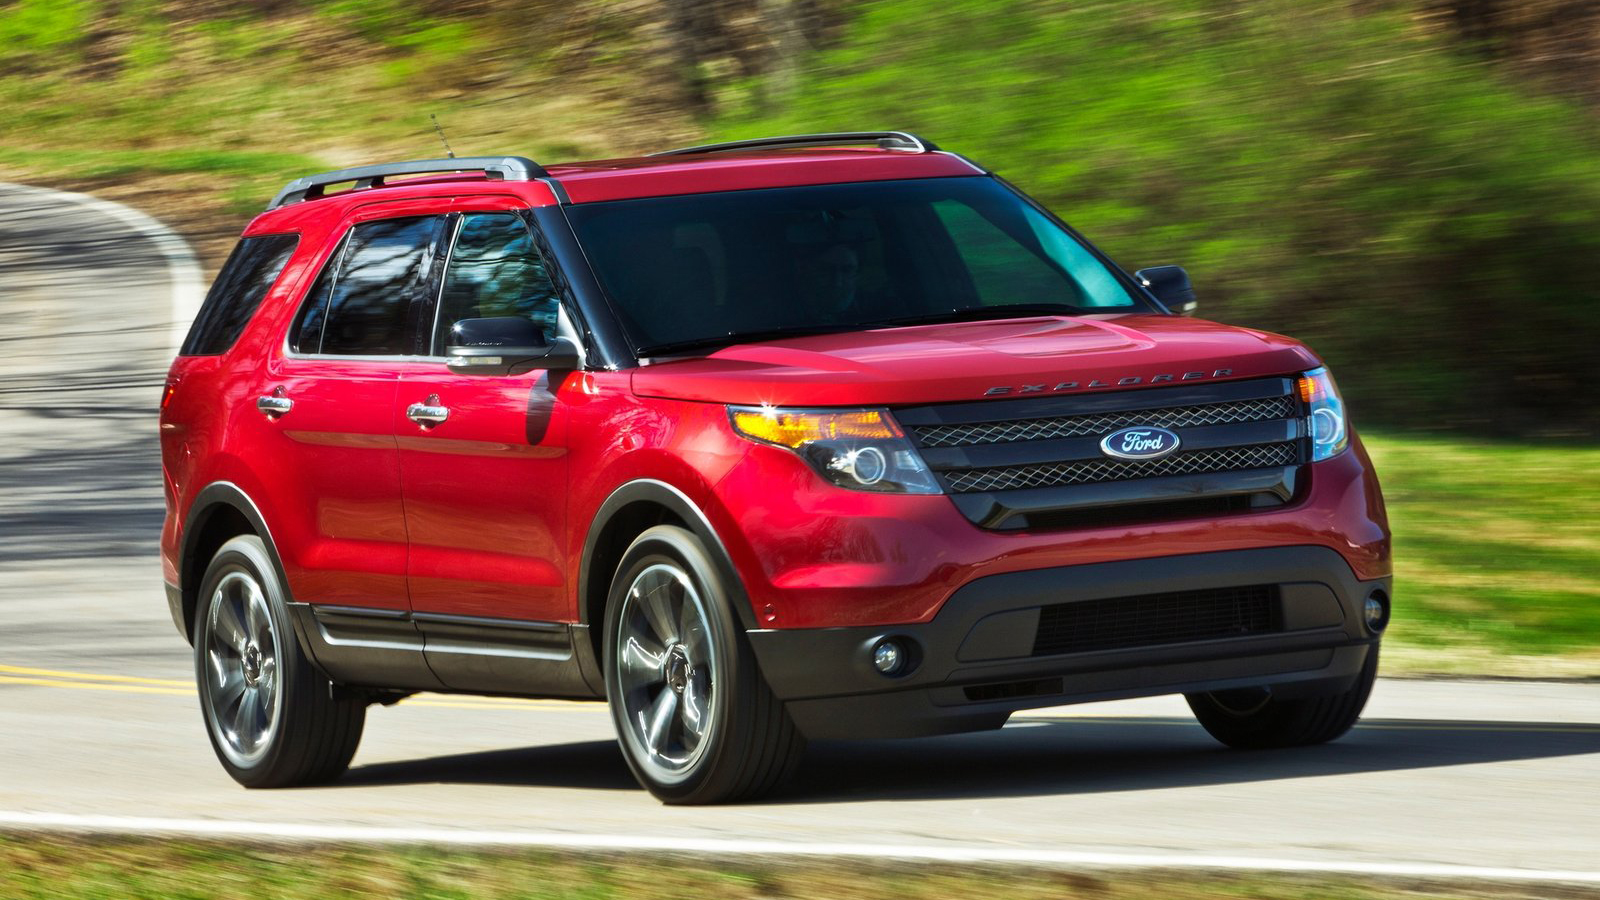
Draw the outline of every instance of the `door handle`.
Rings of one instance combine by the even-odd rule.
[[[432,394],[423,402],[410,404],[406,410],[406,417],[425,428],[429,428],[445,422],[449,415],[449,409],[441,405],[437,394]]]
[[[282,394],[281,388],[275,393],[258,397],[256,403],[256,408],[270,419],[275,419],[289,412],[293,406],[292,400]]]

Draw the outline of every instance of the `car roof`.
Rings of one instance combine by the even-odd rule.
[[[580,203],[670,195],[865,181],[983,174],[982,170],[960,156],[942,151],[915,153],[873,147],[867,148],[783,149],[641,157],[564,164],[548,167],[549,174],[563,186],[572,203]]]
[[[980,175],[984,170],[962,157],[918,142],[916,151],[900,146],[794,146],[784,141],[816,141],[816,136],[703,147],[659,155],[541,165],[518,157],[485,157],[370,166],[297,179],[276,197],[273,206],[250,223],[246,235],[300,229],[311,220],[321,223],[342,218],[354,207],[384,202],[491,194],[517,196],[532,206],[571,204],[726,191],[887,180]],[[493,170],[502,163],[515,163],[490,177],[482,169],[392,180],[393,174],[368,187],[358,177],[384,168],[407,176],[432,164],[434,173],[456,164],[478,164],[486,161]],[[353,181],[356,187],[319,197],[324,185]]]

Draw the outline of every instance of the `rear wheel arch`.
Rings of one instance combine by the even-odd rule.
[[[184,521],[179,567],[185,635],[192,638],[201,584],[206,570],[219,548],[231,538],[251,533],[261,539],[280,583],[288,587],[284,569],[265,521],[256,505],[244,491],[231,482],[213,482],[197,494]]]

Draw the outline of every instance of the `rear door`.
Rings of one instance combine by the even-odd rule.
[[[295,600],[321,605],[364,608],[400,615],[407,609],[406,536],[398,456],[391,416],[398,388],[399,361],[417,356],[417,317],[425,299],[434,247],[447,221],[440,215],[385,216],[383,209],[367,208],[348,222],[343,239],[304,298],[281,350],[271,359],[255,392],[263,441],[251,450],[285,499],[279,512],[276,538]]]

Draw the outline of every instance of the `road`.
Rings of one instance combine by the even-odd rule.
[[[772,841],[794,849],[817,843],[963,849],[1000,858],[1061,853],[1300,861],[1315,866],[1485,867],[1600,874],[1600,684],[1381,679],[1365,720],[1345,739],[1322,748],[1249,754],[1225,751],[1200,730],[1176,697],[1064,708],[1020,716],[1000,732],[900,742],[830,742],[813,746],[794,786],[771,801],[733,808],[664,808],[633,784],[615,744],[609,719],[600,705],[425,695],[373,712],[351,773],[330,787],[273,792],[246,791],[229,780],[211,755],[192,688],[188,649],[167,618],[154,549],[161,514],[153,415],[173,330],[171,266],[149,239],[92,209],[0,190],[0,541],[0,826],[64,817],[115,816],[293,825],[494,831],[503,834],[638,837],[643,844]]]

